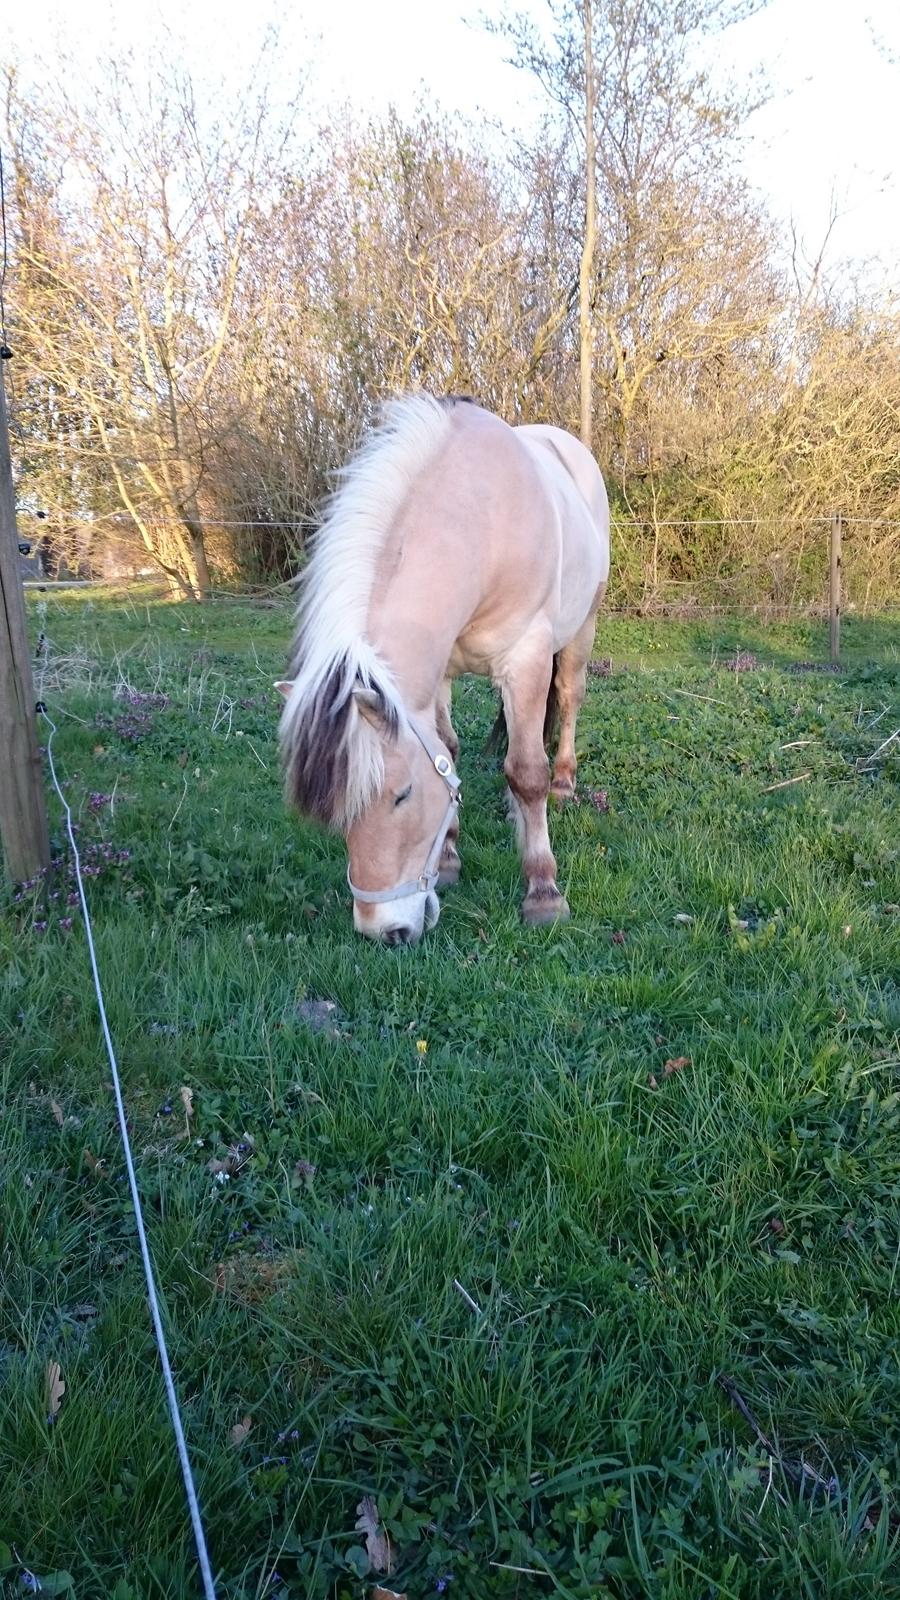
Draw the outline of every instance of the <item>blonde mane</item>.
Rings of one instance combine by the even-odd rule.
[[[301,582],[289,673],[293,681],[281,718],[279,734],[289,798],[301,811],[344,829],[363,812],[385,781],[381,741],[357,709],[353,691],[361,688],[378,697],[387,728],[396,730],[405,717],[402,700],[390,671],[366,637],[369,606],[378,559],[388,535],[414,483],[443,445],[450,427],[450,407],[435,398],[420,393],[388,401],[377,425],[341,474],[341,482],[328,507]]]

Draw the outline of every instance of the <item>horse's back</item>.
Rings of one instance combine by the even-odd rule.
[[[580,440],[565,430],[546,424],[522,424],[515,429],[516,434],[526,443],[536,444],[556,454],[586,502],[606,547],[608,576],[609,530],[610,519],[608,497],[603,476],[591,452]]]

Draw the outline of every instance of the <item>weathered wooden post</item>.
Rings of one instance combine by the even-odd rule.
[[[841,592],[841,555],[843,519],[840,513],[834,513],[830,519],[830,542],[829,631],[829,652],[831,661],[837,663],[840,658]]]
[[[35,697],[27,635],[23,590],[20,574],[14,496],[5,395],[0,362],[0,833],[8,874],[15,882],[31,878],[49,862],[49,838],[35,717]]]

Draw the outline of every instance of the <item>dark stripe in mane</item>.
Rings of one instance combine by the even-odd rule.
[[[350,751],[351,719],[360,716],[353,702],[355,689],[361,685],[346,654],[336,658],[318,690],[291,726],[283,753],[288,800],[303,814],[327,825],[335,825],[345,810],[350,780]],[[378,696],[387,737],[396,737],[399,725],[395,709],[376,684],[365,684],[366,689]],[[296,657],[292,665],[296,672],[298,664]]]

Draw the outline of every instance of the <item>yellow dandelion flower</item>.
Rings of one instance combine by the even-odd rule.
[[[416,1042],[416,1049],[419,1054],[423,1056],[428,1052],[428,1042],[424,1039],[418,1039]]]

